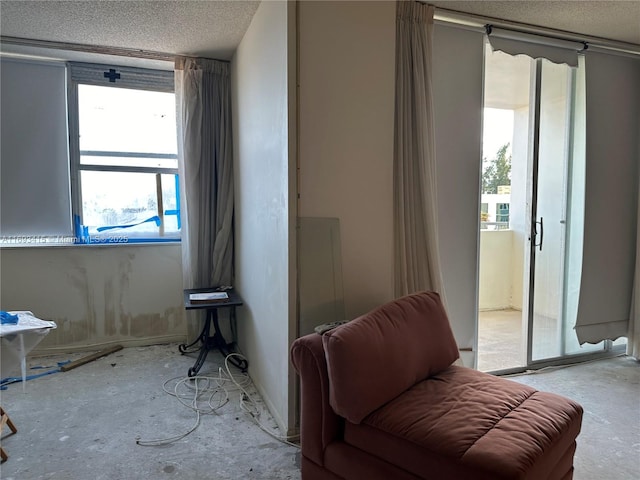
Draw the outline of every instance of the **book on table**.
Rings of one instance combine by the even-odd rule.
[[[214,292],[207,292],[193,293],[189,294],[189,300],[192,304],[201,303],[212,303],[229,302],[229,295],[225,292],[220,292],[216,291]]]

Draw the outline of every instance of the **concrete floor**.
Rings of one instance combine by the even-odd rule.
[[[575,471],[574,480],[640,480],[640,363],[630,357],[622,356],[613,359],[595,361],[574,366],[560,368],[552,367],[539,373],[510,377],[510,379],[529,385],[540,390],[549,391],[572,398],[582,405],[584,409],[582,429],[577,441],[578,445],[574,461]]]
[[[195,424],[195,413],[164,392],[162,386],[167,379],[184,376],[193,362],[193,357],[178,355],[177,345],[127,348],[65,373],[58,373],[28,381],[24,393],[22,383],[13,384],[0,393],[0,401],[18,428],[18,433],[4,438],[2,443],[10,458],[0,468],[0,476],[3,480],[168,479],[235,479],[300,480],[298,449],[280,442],[263,432],[238,405],[238,393],[215,414],[203,415],[199,426],[193,433],[170,445],[149,447],[135,444],[137,439],[147,440],[165,438],[188,431]],[[585,414],[575,460],[575,480],[630,480],[640,478],[640,363],[626,357],[611,359],[511,378],[517,381],[574,398],[584,406]],[[55,365],[57,361],[80,358],[83,353],[66,356],[29,359],[29,365]],[[201,373],[216,375],[222,357],[211,354]],[[262,420],[271,428],[276,427],[265,412]]]
[[[575,459],[575,480],[618,479],[640,479],[640,364],[627,356],[613,359],[596,361],[569,367],[551,367],[535,373],[509,377],[513,380],[528,384],[540,390],[551,391],[574,399],[584,406],[585,411]],[[478,343],[478,370],[493,371],[523,366],[526,362],[523,357],[522,328],[522,312],[514,310],[500,310],[479,312]],[[538,339],[549,340],[549,345],[538,345],[538,355],[553,352],[555,322],[542,320],[537,323],[534,332]]]
[[[239,406],[240,392],[232,392],[230,401],[212,414],[202,415],[199,427],[183,439],[165,446],[139,446],[135,441],[163,439],[187,432],[196,423],[196,412],[163,391],[163,382],[176,377],[184,378],[195,357],[179,355],[176,344],[137,348],[127,348],[64,373],[58,373],[27,381],[24,394],[21,383],[12,384],[0,394],[0,402],[19,430],[15,435],[4,436],[2,446],[10,457],[0,468],[0,476],[3,480],[170,479],[286,479],[295,480],[300,478],[298,448],[280,442],[260,429]],[[29,365],[55,366],[58,361],[81,358],[87,354],[75,354],[61,357],[45,357],[29,359]],[[200,374],[217,375],[223,357],[211,351]],[[277,428],[256,393],[262,411],[261,420],[269,429]],[[30,370],[29,375],[43,370]]]

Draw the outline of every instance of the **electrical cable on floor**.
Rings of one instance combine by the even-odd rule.
[[[260,420],[260,412],[257,404],[252,395],[241,385],[236,381],[234,375],[231,373],[229,365],[229,358],[233,356],[244,358],[242,355],[235,353],[230,353],[225,359],[225,368],[227,374],[237,388],[241,390],[242,394],[240,401],[240,407],[251,416],[257,425],[265,432],[277,440],[300,449],[300,446],[294,443],[290,442],[290,440],[298,439],[299,435],[288,437],[279,435],[274,431],[265,426]],[[247,405],[247,399],[249,404],[254,407],[253,412]]]
[[[261,413],[257,403],[247,389],[252,386],[250,377],[246,374],[240,374],[241,379],[237,379],[238,375],[232,373],[229,364],[229,358],[233,356],[245,359],[242,355],[235,353],[227,355],[224,361],[224,369],[219,367],[217,376],[174,377],[164,382],[162,387],[165,392],[174,397],[184,406],[196,412],[196,422],[187,432],[167,438],[151,440],[136,439],[136,444],[143,446],[161,446],[173,443],[182,439],[195,431],[200,424],[202,415],[213,414],[230,401],[230,393],[240,392],[239,407],[245,411],[262,430],[277,440],[297,448],[301,446],[289,441],[299,438],[299,436],[289,437],[282,436],[265,426],[260,420]],[[172,388],[167,387],[171,382],[175,382]]]

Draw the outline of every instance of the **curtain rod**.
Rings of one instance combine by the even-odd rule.
[[[519,22],[500,19],[492,17],[487,17],[450,9],[435,7],[434,20],[440,23],[447,24],[454,24],[484,30],[487,25],[537,35],[550,37],[561,40],[565,40],[588,44],[591,47],[615,51],[628,54],[640,55],[640,45],[607,39],[600,37],[579,34],[577,33]],[[419,3],[428,3],[424,2],[419,1]]]
[[[497,28],[490,24],[485,26],[486,34],[490,37],[495,37],[509,40],[524,41],[536,44],[544,45],[582,52],[588,49],[588,44],[585,42],[571,41],[554,37],[530,34],[511,29]]]
[[[95,54],[109,55],[143,59],[165,61],[174,63],[178,57],[189,58],[196,58],[186,55],[169,54],[169,53],[118,47],[111,47],[82,44],[31,39],[18,37],[0,36],[0,44],[8,44],[21,46],[81,52]],[[229,63],[228,60],[211,59],[222,62]]]

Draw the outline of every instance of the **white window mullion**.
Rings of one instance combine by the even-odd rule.
[[[155,173],[177,175],[179,169],[167,168],[133,167],[123,166],[91,165],[81,165],[78,171],[90,171],[113,172],[147,173],[157,174]]]

